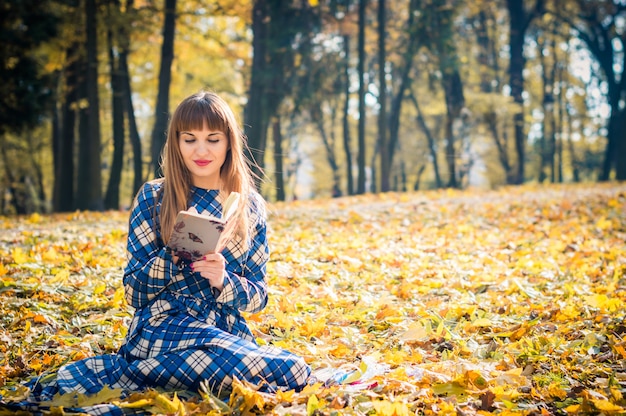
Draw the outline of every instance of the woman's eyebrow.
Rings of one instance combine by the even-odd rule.
[[[209,133],[205,136],[208,137],[209,137],[217,135],[224,135],[226,134],[220,131],[215,131],[210,133]],[[186,134],[184,135],[189,135],[195,137],[195,136],[192,132],[188,131],[180,131],[179,134],[181,135]]]

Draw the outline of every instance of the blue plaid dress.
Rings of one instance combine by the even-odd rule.
[[[259,213],[253,199],[250,238],[246,248],[238,241],[232,241],[222,252],[227,262],[226,269],[227,273],[221,293],[213,292],[207,280],[192,271],[188,264],[175,264],[169,251],[162,241],[158,225],[154,221],[160,211],[158,192],[163,183],[155,181],[145,184],[136,197],[130,216],[126,266],[123,279],[128,303],[136,309],[126,338],[118,353],[92,357],[68,364],[58,371],[54,384],[33,389],[42,400],[49,398],[57,392],[97,393],[104,385],[130,390],[140,390],[147,387],[159,387],[171,390],[197,390],[201,382],[206,381],[215,395],[223,396],[229,393],[233,377],[260,385],[265,392],[280,389],[298,389],[304,386],[310,373],[310,368],[302,358],[276,347],[258,345],[240,312],[258,312],[264,308],[268,299],[265,275],[269,252],[266,236],[266,224],[264,216]],[[189,206],[194,206],[201,212],[207,209],[212,215],[220,216],[222,207],[217,199],[218,191],[193,188],[189,200]]]

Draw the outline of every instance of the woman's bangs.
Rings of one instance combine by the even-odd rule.
[[[176,128],[177,132],[189,130],[201,130],[206,126],[209,130],[227,132],[228,129],[226,119],[222,113],[211,103],[204,100],[198,100],[187,103],[187,108],[179,109],[179,115]]]

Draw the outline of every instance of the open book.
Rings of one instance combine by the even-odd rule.
[[[200,213],[193,207],[178,213],[171,238],[168,244],[172,250],[173,254],[187,261],[196,261],[208,253],[216,251],[219,246],[220,237],[225,228],[230,217],[236,212],[240,197],[239,192],[231,192],[227,199],[223,204],[222,217],[218,218],[207,213]]]

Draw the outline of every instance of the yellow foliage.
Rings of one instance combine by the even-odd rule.
[[[394,402],[386,400],[381,400],[379,401],[374,401],[373,406],[376,412],[376,415],[385,416],[407,416],[411,413],[405,403],[396,401]]]
[[[13,260],[13,263],[20,265],[25,263],[29,261],[30,259],[29,255],[20,247],[15,247],[11,252],[11,256]]]
[[[608,380],[600,393],[579,390],[572,380],[586,379],[605,380],[612,374],[623,384],[623,374],[615,372],[615,363],[626,359],[622,315],[626,300],[623,280],[626,269],[626,249],[624,245],[626,186],[620,183],[554,187],[526,186],[487,191],[444,191],[360,196],[276,204],[269,213],[272,254],[268,265],[269,301],[266,310],[246,317],[260,342],[299,353],[315,370],[322,368],[355,370],[337,384],[314,383],[300,391],[262,393],[258,387],[237,380],[227,405],[206,393],[197,401],[186,401],[171,392],[143,392],[121,400],[113,393],[99,398],[125,407],[163,414],[348,414],[365,413],[390,415],[495,414],[528,414],[527,408],[546,409],[554,405],[570,414],[624,414],[622,393]],[[128,212],[82,213],[30,216],[0,222],[0,316],[4,318],[0,335],[0,383],[55,369],[64,362],[118,349],[133,311],[125,304],[122,276]]]

